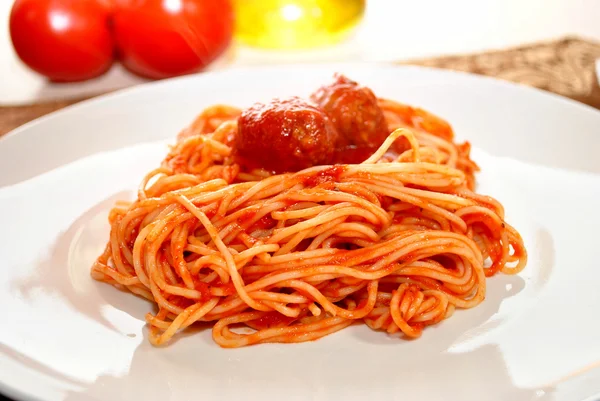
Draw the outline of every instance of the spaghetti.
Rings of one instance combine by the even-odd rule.
[[[149,173],[140,185],[136,202],[118,204],[110,213],[111,234],[108,244],[92,268],[93,277],[143,297],[158,304],[158,313],[146,315],[152,345],[164,344],[178,332],[197,322],[213,322],[213,338],[220,346],[229,348],[268,342],[300,342],[318,339],[361,321],[374,329],[418,338],[424,328],[451,316],[456,308],[471,308],[484,301],[487,278],[499,273],[516,274],[525,267],[527,256],[520,234],[505,221],[503,207],[497,200],[473,192],[475,165],[469,158],[469,145],[454,145],[451,134],[440,134],[422,118],[411,120],[407,113],[422,116],[424,112],[386,100],[378,100],[392,133],[363,163],[315,166],[293,173],[273,174],[263,169],[244,169],[234,158],[239,109],[220,105],[206,110],[180,136],[160,168]],[[391,151],[401,141],[406,149],[401,153]]]

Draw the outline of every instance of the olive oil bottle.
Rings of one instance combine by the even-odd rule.
[[[235,0],[236,14],[236,36],[239,41],[249,46],[267,49],[308,49],[330,45],[340,41],[352,30],[362,18],[365,8],[365,0]]]

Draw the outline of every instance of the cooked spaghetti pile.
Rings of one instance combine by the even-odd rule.
[[[420,125],[434,121],[406,119],[407,107],[387,100],[378,100],[392,134],[361,163],[312,166],[297,172],[274,174],[261,168],[246,168],[236,157],[239,109],[222,106],[207,109],[179,138],[160,168],[147,174],[133,203],[119,203],[110,213],[111,234],[106,249],[93,266],[92,277],[144,297],[158,305],[158,313],[146,315],[152,344],[161,345],[195,322],[213,322],[213,338],[222,347],[235,347],[268,342],[299,342],[317,339],[361,321],[374,329],[418,338],[424,328],[451,316],[456,308],[471,308],[485,300],[486,278],[498,273],[516,274],[526,265],[526,253],[520,234],[504,220],[504,210],[497,200],[473,192],[475,164],[469,159],[469,145],[454,145],[451,135],[432,134],[435,128]]]

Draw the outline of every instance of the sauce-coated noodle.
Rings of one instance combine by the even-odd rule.
[[[392,132],[380,148],[361,164],[312,167],[298,172],[274,175],[264,170],[244,171],[234,160],[235,123],[240,110],[222,105],[207,110],[184,132],[161,166],[147,175],[140,186],[136,202],[116,206],[110,214],[111,234],[105,250],[92,267],[92,276],[155,302],[159,313],[146,315],[152,344],[161,345],[194,322],[214,322],[213,339],[223,347],[236,347],[267,342],[299,342],[317,339],[360,321],[375,329],[417,338],[425,326],[435,324],[450,316],[456,308],[472,308],[484,300],[487,278],[497,273],[516,274],[526,265],[526,253],[520,234],[505,221],[503,208],[495,199],[473,193],[475,165],[469,158],[469,145],[455,145],[450,137],[430,133],[441,126],[423,123],[423,112],[386,100],[379,101]],[[403,141],[405,149],[401,154],[389,150]],[[409,112],[418,118],[411,123]]]

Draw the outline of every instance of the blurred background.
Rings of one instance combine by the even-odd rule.
[[[492,1],[470,0],[425,0],[415,1],[391,0],[58,0],[0,0],[0,23],[3,34],[0,38],[0,105],[23,105],[60,99],[79,98],[133,85],[152,79],[203,71],[262,64],[353,61],[358,62],[397,62],[450,55],[483,52],[574,35],[592,41],[600,41],[600,0],[514,0]],[[97,64],[76,66],[77,61],[89,56]],[[108,49],[110,60],[100,60],[99,47]],[[60,40],[83,54],[74,57]],[[111,38],[106,39],[93,29],[106,29]],[[69,66],[62,72],[61,56]]]

